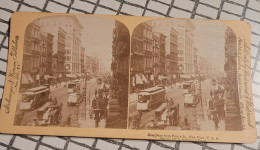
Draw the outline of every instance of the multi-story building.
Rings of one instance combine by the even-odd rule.
[[[170,72],[168,73],[167,74],[168,79],[170,79],[171,83],[176,82],[177,77],[178,73],[178,32],[173,28],[171,28],[170,33],[170,41],[169,39],[170,45],[169,43],[170,49]]]
[[[238,92],[237,71],[237,40],[236,36],[234,32],[231,28],[228,27],[225,32],[225,60],[224,69],[226,78],[225,82],[226,96],[225,102],[226,104],[225,108],[226,108],[225,130],[233,130],[235,131],[242,130],[241,121],[240,111],[239,100]]]
[[[55,57],[57,62],[53,63],[56,68],[56,76],[54,73],[54,77],[59,75],[62,73],[78,75],[81,73],[81,63],[80,59],[81,49],[81,32],[82,28],[83,28],[78,20],[75,16],[53,16],[51,17],[46,17],[39,19],[42,31],[52,33],[54,36],[54,45],[53,49],[54,53],[54,57]]]
[[[178,20],[172,24],[177,31],[178,33],[178,66],[181,79],[182,78],[190,78],[195,74],[194,59],[194,33],[195,28],[191,21],[187,20]]]
[[[166,58],[163,59],[168,59],[168,62],[166,66],[164,66],[165,68],[165,77],[166,75],[169,80],[169,81],[174,82],[177,76],[178,72],[178,32],[173,27],[173,23],[172,21],[166,22],[157,21],[153,21],[153,32],[158,32],[164,35],[165,36],[164,43],[164,50],[165,54],[161,54]]]
[[[209,59],[205,57],[199,56],[198,59],[198,67],[200,75],[200,76],[204,76],[208,75],[210,68],[210,64]]]
[[[153,43],[152,47],[153,51],[153,78],[158,76],[159,74],[160,76],[160,33],[153,33],[153,38],[152,36]]]
[[[81,47],[80,61],[82,63],[80,64],[81,70],[81,76],[85,74],[85,48],[83,47]]]
[[[160,44],[159,48],[160,46],[159,62],[160,73],[161,75],[165,75],[165,70],[166,66],[165,68],[166,60],[166,52],[165,48],[166,42],[165,43],[166,37],[164,34],[160,33],[159,38],[160,41],[159,46]]]
[[[114,127],[118,126],[121,128],[126,128],[127,126],[127,114],[128,98],[127,100],[128,94],[129,70],[130,50],[130,34],[127,28],[123,23],[116,21],[115,22],[115,26],[113,30],[112,54],[112,58],[111,67],[113,84],[110,89],[111,93],[111,98],[109,102],[109,106],[108,117],[106,124],[106,127],[111,128],[116,128]],[[121,109],[116,109],[119,108]]]
[[[40,45],[41,43],[40,28],[37,22],[33,22],[29,24],[26,29],[25,35],[23,55],[22,77],[21,84],[27,87],[34,85],[36,78],[37,75],[40,70],[39,66],[40,66],[40,57],[41,52]]]
[[[51,60],[56,62],[52,62],[52,67],[53,67],[52,71],[49,75],[54,77],[55,78],[59,78],[65,77],[65,70],[64,66],[65,62],[65,41],[66,33],[64,29],[62,27],[62,20],[58,19],[60,17],[44,17],[42,18],[37,20],[37,21],[40,25],[41,29],[40,27],[41,32],[45,32],[50,33],[54,36],[53,39],[53,58],[55,58]]]
[[[39,68],[40,68],[38,76],[37,75],[36,80],[44,79],[44,76],[52,74],[52,62],[53,44],[53,37],[55,37],[51,34],[46,32],[42,32],[41,34],[40,32],[40,40],[41,38],[40,45],[40,63]]]
[[[65,66],[67,66],[67,73],[72,74],[80,75],[81,71],[81,32],[83,28],[78,19],[74,16],[66,16],[66,18],[63,18],[64,23],[63,21],[62,27],[67,31],[66,38],[66,47],[65,45],[66,52],[65,56],[66,58],[65,62]]]
[[[198,61],[198,50],[195,46],[194,48],[193,55],[194,70],[194,74],[192,74],[192,78],[193,77],[199,76]]]
[[[143,88],[149,85],[153,79],[153,59],[152,38],[152,27],[151,25],[146,23],[142,23],[136,27],[132,35],[131,48],[131,56],[132,54],[131,61],[131,86],[131,90],[133,87],[142,88]]]
[[[113,31],[113,37],[112,54],[112,58],[111,69],[113,73],[114,76],[118,77],[120,84],[124,84],[128,83],[129,62],[130,48],[129,42],[130,42],[129,36],[129,32],[127,28],[121,23],[116,21],[115,23],[115,27]],[[124,86],[126,85],[120,85],[123,87],[127,89],[128,88]]]

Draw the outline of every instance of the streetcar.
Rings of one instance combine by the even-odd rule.
[[[27,89],[23,94],[22,92],[22,97],[21,102],[19,108],[21,110],[29,110],[37,108],[43,105],[47,102],[49,97],[50,91],[49,87],[45,86],[34,87],[36,88]]]
[[[150,110],[156,106],[158,106],[162,104],[165,100],[165,89],[162,87],[153,87],[151,88],[145,89],[140,91],[140,93],[138,95],[138,100],[136,109],[140,111]]]
[[[68,93],[74,93],[80,90],[80,81],[78,80],[72,80],[74,81],[70,81],[68,84]]]
[[[187,81],[183,83],[183,86],[184,92],[182,93],[186,94],[195,92],[195,83],[192,81]]]

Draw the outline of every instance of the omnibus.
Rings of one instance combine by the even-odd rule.
[[[41,106],[47,102],[49,97],[50,91],[49,87],[45,86],[34,87],[36,88],[27,89],[23,94],[22,92],[22,97],[21,102],[19,108],[21,110],[29,110],[37,108]]]
[[[138,95],[137,110],[138,110],[142,111],[151,109],[162,104],[165,100],[165,89],[162,87],[153,87],[151,88],[145,89],[140,91],[140,93]]]
[[[68,93],[75,93],[79,91],[80,91],[80,81],[78,80],[72,80],[74,81],[70,81],[68,84]]]

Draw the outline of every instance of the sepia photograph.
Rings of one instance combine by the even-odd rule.
[[[93,128],[110,128],[127,129],[128,91],[130,51],[130,36],[127,27],[120,22],[109,18],[99,17],[95,16],[57,15],[58,16],[42,17],[30,23],[27,27],[25,33],[23,51],[22,68],[19,93],[14,122],[14,126],[43,126],[66,127]]]
[[[129,102],[129,119],[128,126],[130,129],[155,130],[182,130],[217,131],[242,131],[242,124],[240,114],[237,77],[237,39],[235,34],[232,29],[225,25],[217,22],[211,21],[180,19],[169,19],[161,20],[157,20],[147,21],[138,25],[133,31],[131,39],[130,89]]]

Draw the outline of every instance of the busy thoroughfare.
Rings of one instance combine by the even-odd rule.
[[[68,105],[69,94],[68,91],[68,84],[70,81],[58,83],[57,85],[53,86],[50,87],[50,93],[49,95],[52,100],[55,99],[57,100],[56,104],[62,104],[61,114],[61,118],[58,124],[54,124],[57,126],[69,126],[80,127],[85,125],[81,124],[80,123],[81,118],[85,118],[82,115],[85,115],[87,120],[89,118],[89,122],[93,122],[92,124],[87,126],[95,127],[94,119],[92,118],[87,117],[89,114],[89,110],[91,107],[91,102],[93,98],[95,95],[95,90],[99,88],[100,88],[100,86],[97,82],[97,78],[92,78],[91,80],[87,81],[86,85],[87,85],[87,90],[86,88],[87,93],[86,100],[84,100],[78,104],[74,105]],[[39,107],[38,109],[29,110],[23,112],[23,116],[21,120],[20,125],[35,125],[35,119],[37,119],[37,111],[39,111]],[[80,86],[84,88],[85,84],[84,80],[81,80],[80,84],[82,84]],[[19,101],[21,101],[22,96],[20,93],[20,96]],[[82,114],[81,114],[82,110],[86,111]],[[49,125],[47,126],[51,126],[53,125]]]
[[[201,100],[197,101],[195,105],[191,106],[185,106],[185,89],[183,89],[183,83],[179,83],[164,87],[166,92],[165,96],[167,100],[161,105],[167,104],[166,109],[168,105],[169,107],[169,102],[173,104],[173,106],[179,106],[177,112],[179,116],[176,124],[172,125],[166,125],[152,129],[171,129],[176,130],[176,129],[201,130],[224,130],[224,119],[218,121],[218,128],[215,128],[215,125],[213,119],[209,117],[209,101],[211,97],[209,92],[217,86],[212,84],[212,79],[207,79],[202,81],[201,82]],[[155,116],[156,114],[162,106],[158,106],[151,110],[145,111],[141,111],[139,126],[136,128],[130,122],[130,128],[141,129],[151,129],[149,127],[151,123],[155,124],[156,117]],[[138,97],[138,93],[133,93],[130,95],[129,114],[134,118],[139,111],[137,109]],[[198,80],[195,80],[195,93],[200,93],[199,89],[200,85]],[[185,126],[185,118],[187,118],[186,123],[189,126]]]

